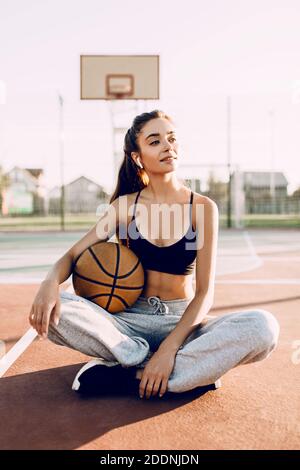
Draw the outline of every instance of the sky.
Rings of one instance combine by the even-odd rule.
[[[289,192],[300,186],[300,0],[188,0],[184,1],[96,0],[0,0],[0,163],[6,172],[16,165],[27,168],[44,168],[46,185],[50,188],[60,183],[59,144],[59,119],[58,90],[64,98],[64,172],[65,184],[84,174],[110,192],[114,189],[115,177],[112,152],[113,142],[109,104],[105,101],[80,101],[80,54],[160,55],[160,99],[155,101],[127,102],[117,103],[122,113],[119,118],[124,127],[130,127],[133,118],[139,112],[161,109],[173,118],[178,132],[180,153],[179,165],[199,163],[198,176],[210,165],[222,165],[220,172],[226,173],[227,155],[227,123],[226,104],[228,95],[231,101],[231,159],[234,166],[244,170],[284,171],[289,183]]]

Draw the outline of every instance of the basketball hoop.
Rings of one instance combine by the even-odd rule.
[[[128,74],[107,74],[106,77],[106,92],[107,98],[113,99],[123,99],[134,94],[134,79],[133,75]]]

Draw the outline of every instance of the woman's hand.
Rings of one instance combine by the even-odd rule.
[[[48,329],[50,318],[57,325],[59,321],[60,309],[60,303],[59,286],[58,282],[51,280],[46,280],[41,283],[38,293],[37,293],[31,308],[29,316],[29,322],[34,329],[36,329],[37,333],[45,338],[47,337],[48,333]]]
[[[161,351],[157,350],[152,356],[144,368],[139,387],[140,398],[144,398],[144,392],[146,392],[146,398],[149,399],[152,393],[152,396],[156,396],[160,387],[160,398],[167,390],[168,379],[172,372],[174,365],[176,354],[165,350]]]

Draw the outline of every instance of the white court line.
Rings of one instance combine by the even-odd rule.
[[[243,236],[248,247],[250,252],[250,254],[258,265],[262,265],[263,263],[263,262],[257,253],[253,243],[249,234],[247,231],[243,231]]]
[[[294,279],[289,279],[248,279],[239,280],[241,279],[221,280],[216,280],[215,283],[218,284],[244,284],[265,285],[300,285],[300,279]]]
[[[300,261],[300,257],[295,257],[289,256],[291,257],[277,256],[279,257],[267,256],[262,255],[260,256],[264,259],[262,260],[271,261],[280,262],[285,261],[289,262]]]
[[[242,235],[245,241],[246,246],[248,249],[248,253],[241,255],[242,254],[236,255],[238,254],[233,255],[232,252],[228,253],[224,252],[225,253],[219,252],[217,260],[219,264],[221,261],[220,267],[220,271],[219,275],[225,275],[223,274],[232,275],[236,275],[242,273],[248,272],[261,267],[264,263],[262,259],[257,253],[255,249],[254,245],[248,232],[243,230]],[[237,266],[236,262],[233,264],[228,262],[224,264],[225,269],[222,268],[222,260],[226,259],[231,257],[236,261],[237,257],[241,261]]]
[[[0,360],[0,377],[2,377],[11,366],[19,357],[29,346],[33,341],[37,335],[37,332],[31,327],[17,343],[9,350],[7,354],[3,356]]]
[[[44,277],[36,278],[37,277],[29,278],[31,277],[24,279],[25,278],[20,278],[12,277],[11,279],[7,278],[8,277],[1,279],[0,277],[0,285],[2,284],[6,285],[4,284],[39,284],[44,280],[45,276]]]

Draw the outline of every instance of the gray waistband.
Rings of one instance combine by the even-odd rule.
[[[188,299],[187,298],[181,299],[165,300],[161,300],[160,297],[156,296],[151,296],[147,297],[139,296],[137,300],[145,301],[148,302],[148,299],[155,298],[155,299],[159,299],[161,303],[162,302],[168,304],[179,303],[190,302],[192,299],[192,297]]]
[[[148,314],[152,315],[153,314],[163,315],[167,314],[174,315],[182,315],[186,308],[189,303],[191,302],[192,298],[186,299],[162,300],[157,296],[152,296],[146,297],[140,296],[132,306],[123,311],[127,312]],[[64,298],[71,300],[75,300],[83,302],[91,302],[84,298],[73,293],[65,291],[61,291],[60,296]]]
[[[125,310],[133,312],[149,314],[162,314],[160,315],[169,314],[175,314],[181,315],[185,309],[192,299],[193,298],[187,299],[161,300],[158,296],[152,296],[146,297],[140,296],[134,304],[133,306]]]

